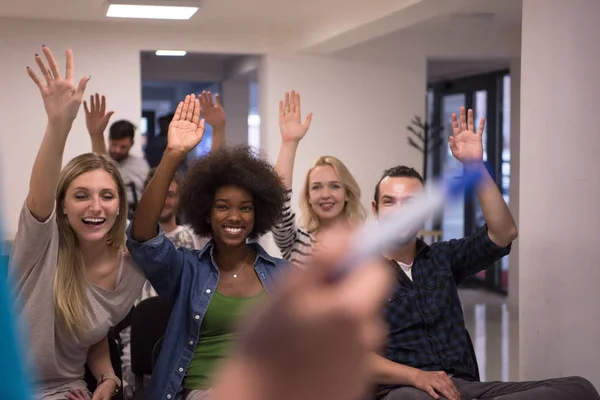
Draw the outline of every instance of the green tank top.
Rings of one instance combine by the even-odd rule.
[[[236,338],[237,334],[234,330],[234,325],[247,308],[265,294],[264,290],[252,297],[244,298],[229,297],[215,291],[202,322],[200,329],[200,336],[184,380],[184,389],[193,390],[210,389],[212,376],[218,363],[227,356],[231,344]]]

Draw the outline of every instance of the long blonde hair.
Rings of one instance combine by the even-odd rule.
[[[57,186],[55,211],[59,237],[58,259],[53,288],[57,315],[61,317],[69,331],[79,337],[84,334],[87,328],[85,311],[85,273],[82,257],[75,232],[69,224],[64,209],[64,203],[67,190],[73,181],[82,174],[96,170],[101,169],[109,173],[117,185],[119,198],[119,212],[114,223],[107,236],[107,244],[116,248],[125,249],[125,233],[127,221],[127,199],[122,178],[115,164],[107,156],[91,153],[86,153],[76,157],[69,162],[61,172]]]
[[[331,156],[320,156],[314,163],[311,168],[307,172],[302,193],[300,199],[301,217],[300,221],[302,226],[310,233],[314,233],[318,231],[320,226],[320,220],[312,208],[309,202],[309,196],[310,174],[316,167],[323,166],[331,166],[334,170],[338,178],[345,189],[347,200],[344,206],[344,219],[351,225],[362,225],[366,219],[366,211],[360,200],[361,195],[361,191],[357,182],[346,166],[338,158]]]

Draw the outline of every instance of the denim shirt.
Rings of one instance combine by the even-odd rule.
[[[214,241],[212,240],[201,250],[192,250],[185,248],[176,249],[160,228],[157,236],[145,242],[139,243],[132,238],[130,225],[127,236],[127,247],[132,257],[142,270],[160,297],[170,302],[173,308],[165,335],[160,355],[154,369],[146,398],[150,400],[174,400],[179,398],[183,391],[183,382],[197,344],[200,339],[200,327],[219,280],[219,273],[214,257]],[[267,293],[272,292],[277,274],[293,266],[287,261],[272,257],[257,243],[247,244],[257,253],[254,269]]]

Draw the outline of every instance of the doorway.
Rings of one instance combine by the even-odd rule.
[[[488,170],[500,189],[507,204],[509,200],[510,174],[510,75],[508,69],[495,72],[432,84],[428,87],[428,116],[430,124],[441,127],[442,144],[433,151],[427,178],[436,177],[443,172],[452,176],[460,176],[462,172],[462,164],[452,156],[448,143],[448,137],[452,134],[451,115],[459,112],[461,106],[473,109],[476,127],[481,117],[487,118],[483,136],[483,155]],[[485,223],[478,199],[474,193],[444,206],[443,214],[434,223],[434,229],[442,230],[442,241],[471,235]],[[490,290],[506,294],[508,290],[509,259],[505,257],[494,265],[465,282],[465,286],[485,287]]]

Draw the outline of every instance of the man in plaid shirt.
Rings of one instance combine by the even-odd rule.
[[[417,399],[474,399],[497,398],[518,400],[535,398],[546,399],[600,399],[600,395],[589,381],[580,377],[573,377],[531,382],[478,382],[478,373],[465,325],[457,287],[464,279],[485,269],[509,253],[512,241],[517,238],[517,226],[499,190],[483,164],[482,138],[484,123],[482,118],[476,133],[474,129],[472,109],[467,114],[463,106],[460,111],[460,126],[456,114],[452,116],[453,135],[450,139],[450,146],[453,156],[462,162],[480,161],[484,179],[479,185],[477,192],[486,224],[468,238],[436,243],[430,246],[416,237],[410,244],[384,254],[397,273],[398,281],[394,294],[389,298],[385,313],[389,331],[387,346],[382,355],[373,355],[373,371],[376,383],[380,385],[377,397],[384,400]],[[388,211],[409,201],[423,188],[423,179],[417,171],[404,165],[386,170],[376,188],[372,208],[375,216],[384,216]]]

